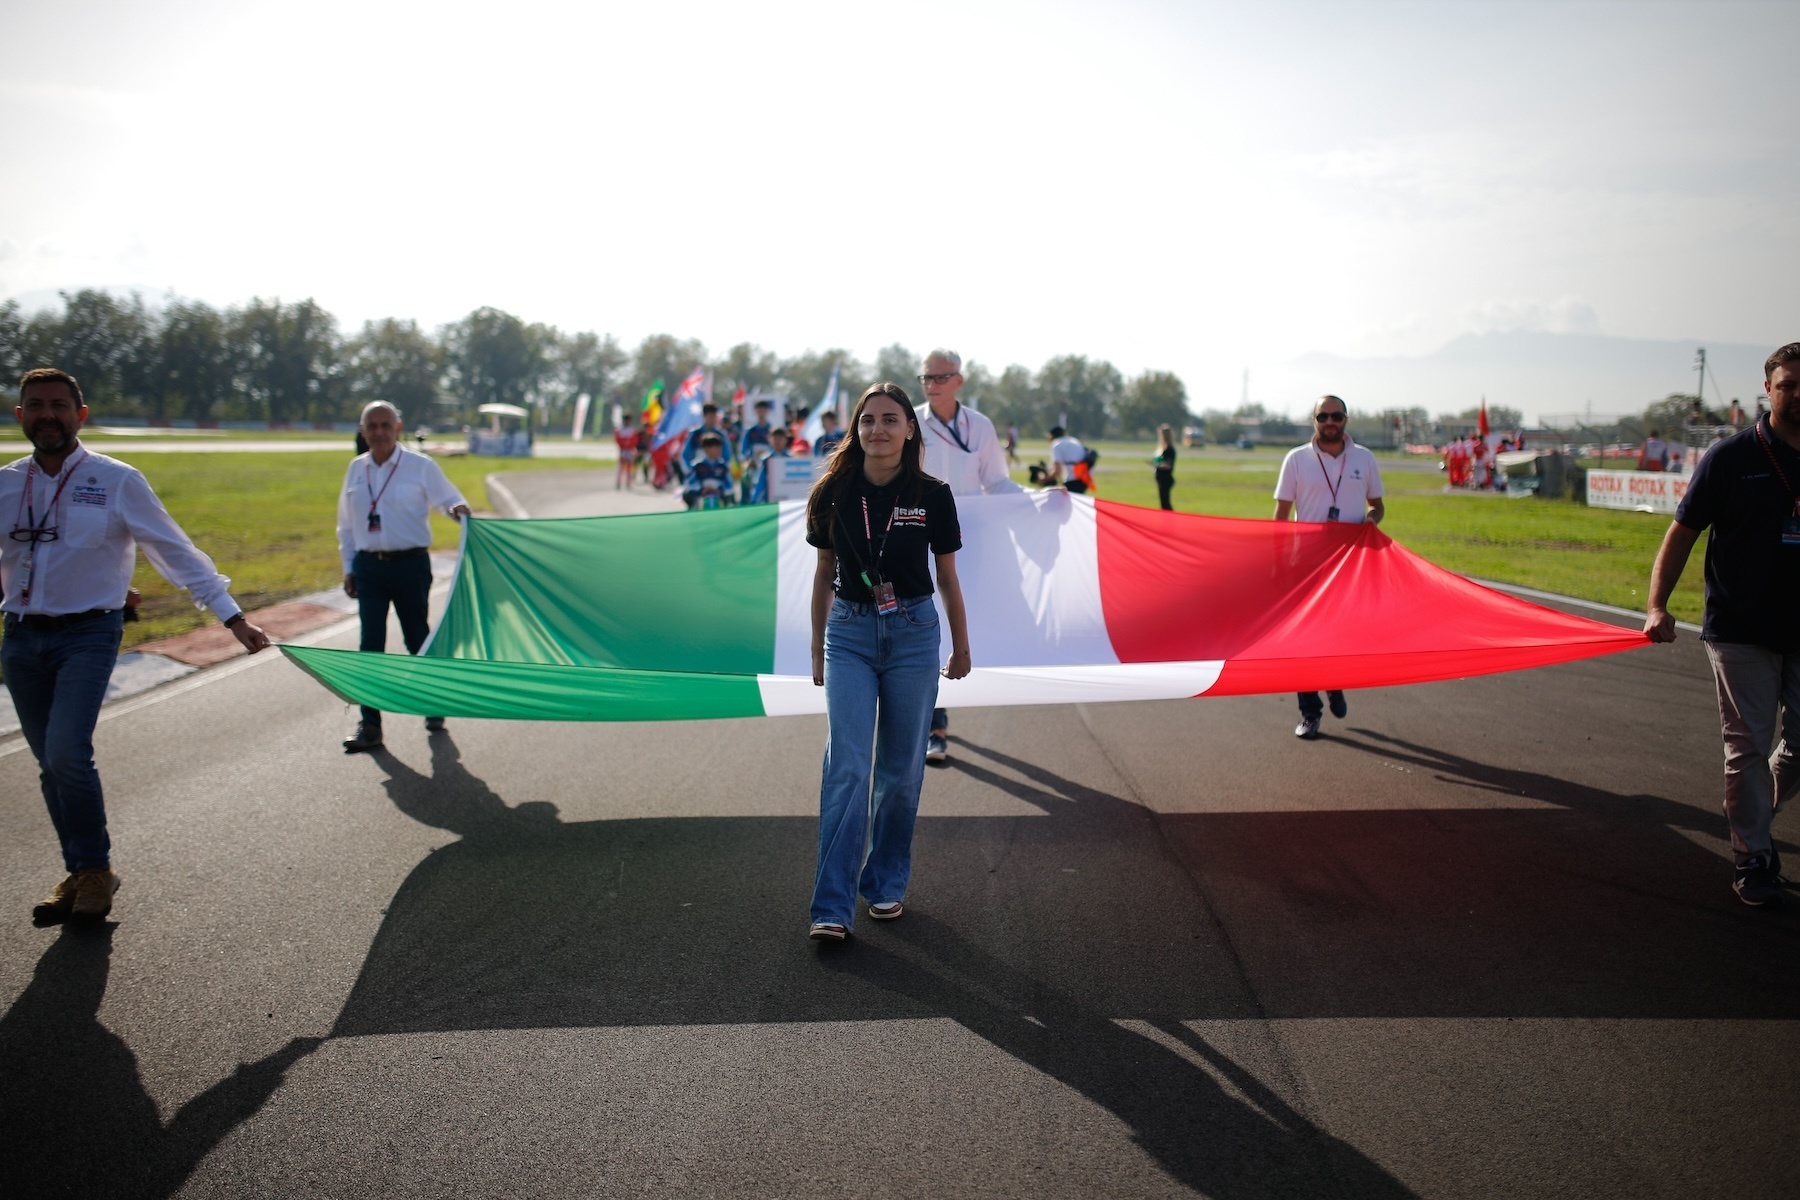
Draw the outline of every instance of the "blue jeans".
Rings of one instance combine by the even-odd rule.
[[[939,669],[939,619],[932,596],[900,600],[900,612],[881,617],[871,605],[834,600],[825,631],[825,680],[829,733],[822,774],[818,863],[810,920],[852,927],[858,893],[873,905],[903,900],[910,876],[912,840],[924,770],[924,751]]]
[[[423,554],[408,558],[381,560],[365,552],[357,552],[353,559],[352,573],[355,580],[361,629],[359,650],[379,653],[386,650],[389,604],[398,617],[408,654],[416,654],[425,641],[429,631],[429,598],[432,576],[429,556]],[[362,707],[361,718],[365,724],[381,725],[382,716],[377,709]]]
[[[40,766],[41,789],[69,871],[108,868],[111,861],[101,781],[93,760],[93,733],[117,658],[122,634],[123,612],[115,611],[62,630],[41,633],[9,618],[0,651],[0,663],[28,744]]]

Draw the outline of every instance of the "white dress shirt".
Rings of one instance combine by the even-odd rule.
[[[1377,463],[1372,453],[1346,436],[1346,445],[1341,454],[1333,457],[1309,443],[1290,451],[1283,461],[1274,495],[1275,499],[1293,502],[1296,519],[1303,522],[1326,522],[1332,507],[1338,508],[1337,522],[1360,523],[1366,521],[1367,501],[1382,498],[1384,493]]]
[[[356,456],[350,463],[338,503],[337,529],[344,574],[351,574],[356,551],[394,551],[429,547],[431,543],[429,516],[433,506],[448,511],[467,502],[432,458],[398,445],[385,464],[376,465],[370,453]],[[381,528],[377,532],[369,530],[369,514],[377,496]]]
[[[1052,441],[1050,445],[1050,456],[1052,460],[1072,470],[1063,472],[1066,478],[1073,478],[1072,467],[1086,461],[1086,449],[1078,439],[1066,435]]]
[[[916,407],[915,414],[924,441],[926,473],[946,482],[954,495],[992,494],[1024,491],[1022,487],[1008,476],[1004,452],[992,422],[983,415],[965,406],[959,406],[950,423],[941,422],[926,404]]]
[[[229,594],[229,579],[218,573],[210,557],[197,549],[169,514],[140,471],[119,460],[79,447],[67,458],[57,476],[50,477],[27,456],[0,468],[0,517],[8,534],[0,545],[0,608],[15,614],[69,615],[96,609],[119,609],[124,605],[139,547],[161,576],[190,593],[197,607],[209,608],[223,621],[241,611]],[[57,530],[56,540],[33,543],[12,539],[10,531],[32,524]],[[23,583],[27,563],[31,567],[28,598]]]

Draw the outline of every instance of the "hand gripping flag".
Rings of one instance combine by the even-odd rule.
[[[950,708],[1171,698],[1372,687],[1450,679],[1574,660],[1645,645],[1644,634],[1543,608],[1483,587],[1420,559],[1371,525],[1275,523],[1169,513],[1050,491],[958,498],[965,547],[958,557],[976,669],[965,680],[942,682],[939,701]],[[442,620],[418,657],[284,646],[283,651],[344,700],[398,713],[523,719],[631,721],[822,713],[825,693],[810,680],[810,598],[816,552],[804,543],[804,504],[786,503],[707,512],[550,520],[465,520],[462,560]]]

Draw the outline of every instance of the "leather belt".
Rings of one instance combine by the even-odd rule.
[[[96,608],[77,613],[60,615],[44,614],[5,614],[5,628],[9,631],[21,625],[37,633],[51,633],[64,631],[93,620],[111,615],[115,610]]]
[[[365,550],[357,552],[381,561],[404,559],[427,555],[430,550],[426,547],[418,547],[398,550]]]

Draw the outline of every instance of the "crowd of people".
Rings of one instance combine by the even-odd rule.
[[[701,424],[689,431],[667,461],[668,478],[658,478],[652,454],[653,429],[639,426],[631,414],[622,414],[613,435],[618,455],[614,489],[630,489],[638,477],[651,486],[679,485],[684,504],[691,510],[770,502],[774,497],[770,483],[772,460],[796,457],[826,458],[843,438],[834,409],[821,414],[822,433],[810,443],[800,435],[804,414],[784,414],[781,420],[773,420],[773,404],[765,398],[752,403],[753,420],[741,423],[715,403],[703,404]]]

